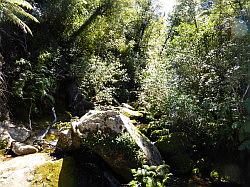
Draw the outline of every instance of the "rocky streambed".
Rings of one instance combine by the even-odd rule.
[[[58,186],[119,186],[123,183],[128,183],[132,178],[131,168],[136,168],[144,164],[153,165],[158,165],[163,163],[160,153],[157,149],[145,136],[141,134],[131,122],[129,118],[124,115],[117,110],[107,110],[99,111],[95,110],[88,113],[78,120],[71,123],[71,127],[62,131],[58,137],[58,142],[56,146],[55,154],[58,158],[52,157],[46,153],[37,153],[39,150],[31,139],[30,133],[27,129],[23,128],[13,135],[7,130],[12,129],[14,131],[15,127],[2,128],[2,138],[10,149],[17,157],[9,159],[4,159],[0,163],[1,167],[0,172],[0,186]],[[22,136],[26,132],[25,138],[21,139],[18,135]],[[57,159],[61,156],[64,158]]]
[[[14,187],[45,186],[73,187],[77,186],[96,187],[117,187],[126,184],[133,179],[131,169],[139,168],[143,165],[154,166],[160,165],[164,163],[161,154],[164,156],[168,155],[168,158],[172,158],[177,155],[183,156],[183,151],[185,148],[183,142],[186,136],[179,134],[175,136],[166,136],[155,144],[151,143],[147,137],[142,134],[131,122],[131,120],[120,111],[116,109],[109,109],[105,110],[94,110],[89,112],[79,119],[69,122],[70,126],[62,129],[59,133],[55,133],[55,130],[51,129],[50,135],[57,136],[53,138],[54,151],[52,153],[36,153],[43,151],[38,146],[35,135],[24,127],[17,127],[10,125],[0,125],[0,141],[7,149],[11,151],[14,157],[0,156],[0,187]],[[172,177],[168,186],[213,186],[212,181],[197,176]],[[39,144],[51,144],[45,140],[39,139]],[[182,161],[179,168],[183,169],[183,163],[190,163]],[[192,167],[188,165],[184,169]],[[129,110],[130,109],[126,109],[126,114]],[[176,144],[178,146],[172,147]],[[170,153],[173,153],[172,157]]]

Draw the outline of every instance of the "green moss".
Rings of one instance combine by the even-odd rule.
[[[138,124],[136,127],[140,132],[146,135],[148,135],[148,130],[150,127],[150,125],[148,124]]]
[[[158,137],[165,136],[169,135],[169,130],[167,129],[163,129],[161,130],[155,130],[151,133],[150,138],[152,140],[156,140],[160,138]]]
[[[4,149],[0,149],[0,163],[5,157],[5,150]],[[1,172],[0,174],[1,176]]]
[[[184,133],[171,133],[170,135],[166,136],[162,136],[157,140],[156,145],[163,157],[167,158],[170,156],[174,156],[174,155],[182,153],[186,151],[189,146],[188,139],[187,140],[187,135]]]
[[[99,153],[102,156],[112,156],[108,154],[112,154],[115,152],[122,152],[127,159],[138,160],[137,156],[136,156],[139,150],[139,148],[135,142],[128,133],[123,133],[120,135],[115,134],[111,132],[107,133],[98,132],[96,133],[89,133],[88,137],[87,138],[83,140],[83,145],[87,146],[88,147],[95,152]]]
[[[0,156],[4,156],[5,154],[5,150],[4,149],[0,149]]]
[[[120,111],[122,114],[132,119],[134,117],[143,117],[143,114],[141,112],[132,110],[127,108],[122,108]]]
[[[138,160],[137,156],[138,154],[139,148],[135,142],[128,133],[123,133],[119,135],[114,134],[110,133],[94,133],[87,137],[88,138],[83,141],[83,145],[87,145],[90,149],[102,156],[107,157],[111,157],[112,159],[112,155],[117,153],[118,152],[122,153],[127,159],[132,160]]]
[[[127,132],[118,135],[114,133],[110,132],[109,133],[105,132],[93,132],[89,133],[87,138],[83,140],[82,145],[86,146],[87,147],[92,151],[96,153],[106,161],[113,168],[115,172],[120,174],[125,180],[133,178],[132,177],[131,168],[133,168],[141,166],[144,162],[143,153],[141,153],[140,149],[136,143]]]
[[[55,124],[54,127],[58,129],[70,129],[71,127],[71,123],[72,122],[59,122]],[[74,119],[70,120],[72,121]]]
[[[32,183],[35,186],[42,186],[59,187],[57,186],[64,187],[71,187],[76,186],[76,185],[75,164],[73,158],[69,157],[56,161],[47,163],[36,168],[34,176]]]
[[[58,136],[54,134],[48,134],[47,136],[46,134],[45,140],[48,141],[48,142],[53,141],[58,139]]]
[[[7,148],[8,144],[8,141],[6,140],[0,140],[0,149],[4,149]]]

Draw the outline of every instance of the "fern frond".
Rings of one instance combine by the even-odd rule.
[[[7,19],[14,23],[15,24],[22,29],[25,33],[29,33],[29,34],[33,35],[32,32],[28,26],[19,18],[9,10],[4,8],[3,11],[3,12]]]
[[[14,4],[17,6],[20,6],[27,9],[32,10],[33,8],[31,4],[24,0],[2,0],[3,3],[7,3]]]
[[[24,0],[0,0],[0,11],[2,10],[4,17],[18,26],[26,33],[28,33],[32,35],[32,33],[30,29],[26,24],[26,23],[19,18],[19,16],[22,16],[31,20],[38,23],[39,22],[34,16],[29,13],[25,11],[25,9],[32,10],[33,8],[31,4]]]
[[[9,7],[10,11],[12,8],[13,12],[13,13],[17,14],[21,14],[19,15],[26,17],[35,22],[39,23],[39,21],[32,15],[28,13],[22,8],[18,6],[14,7]]]

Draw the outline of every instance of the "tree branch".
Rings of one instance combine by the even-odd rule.
[[[93,23],[96,18],[100,15],[103,15],[111,6],[112,8],[112,2],[111,4],[112,0],[111,2],[107,2],[99,6],[85,22],[81,25],[79,29],[74,32],[70,37],[67,43],[69,45],[73,43],[74,43],[78,36],[86,30],[89,25]]]

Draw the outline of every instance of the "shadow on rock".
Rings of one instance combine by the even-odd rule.
[[[80,187],[116,187],[120,186],[120,185],[119,181],[115,178],[112,172],[108,167],[104,161],[97,155],[85,149],[80,150],[82,151],[77,151],[73,153],[73,159],[70,160],[64,159],[62,166],[62,167],[59,178],[58,186],[61,187],[69,187],[73,186]]]

